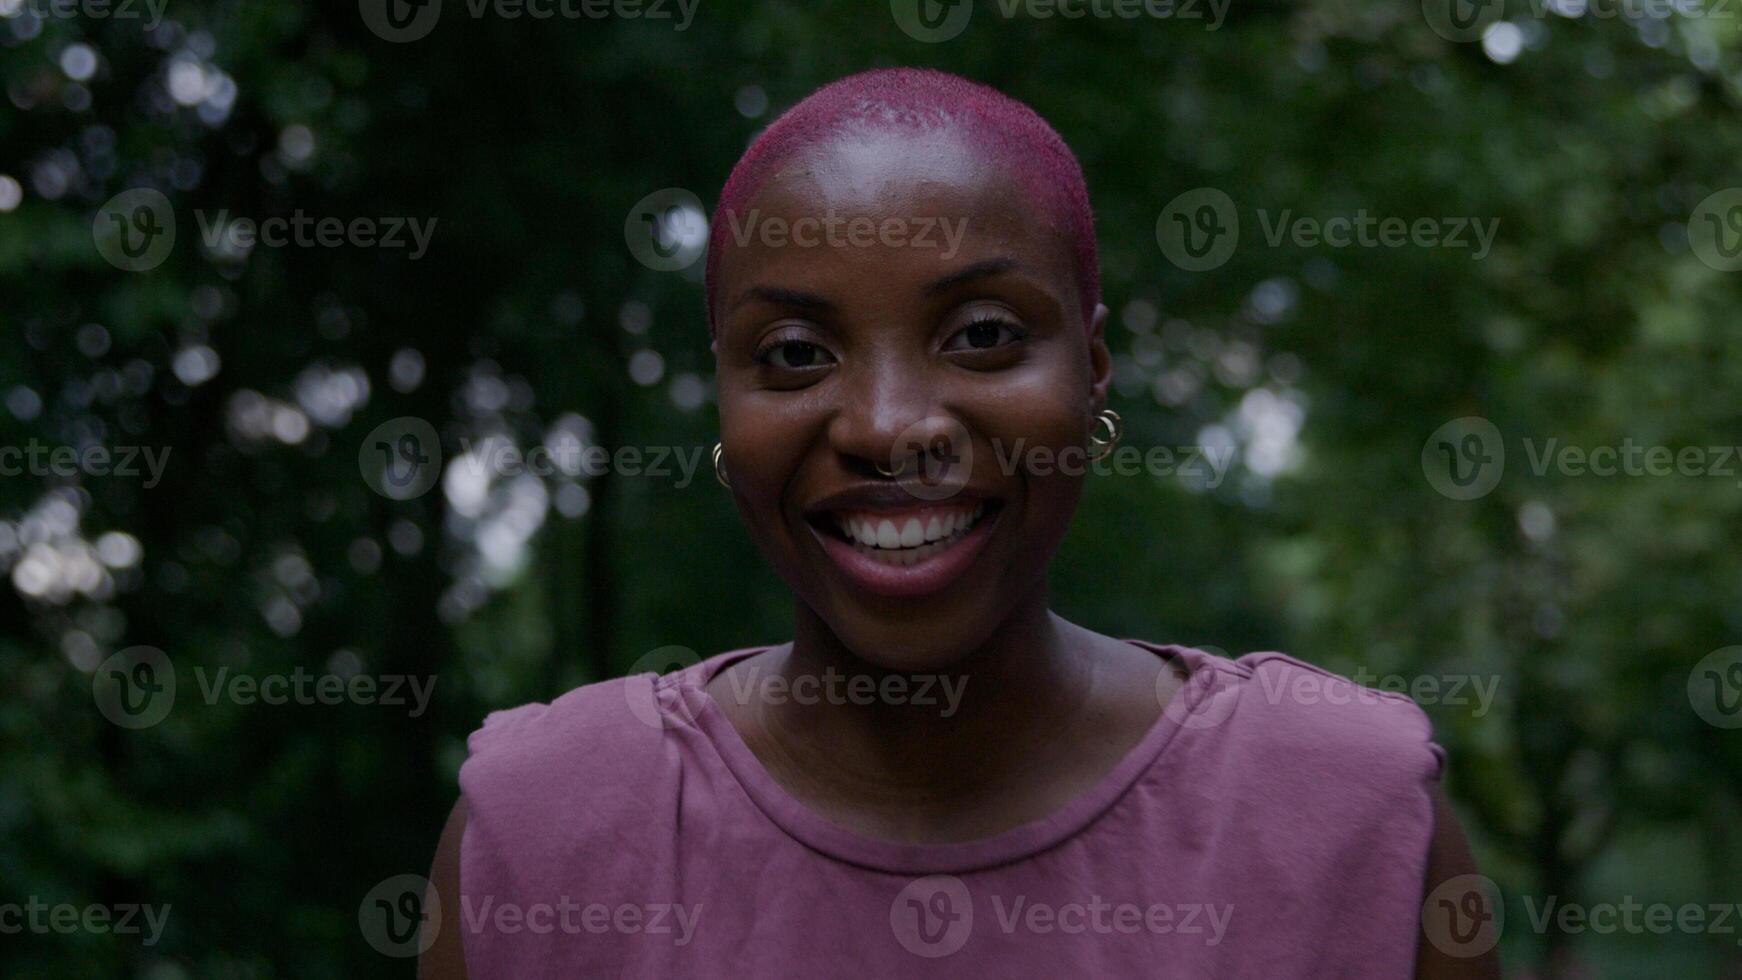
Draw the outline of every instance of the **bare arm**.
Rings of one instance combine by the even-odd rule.
[[[1461,875],[1478,873],[1476,864],[1465,836],[1443,788],[1436,786],[1434,792],[1434,832],[1431,840],[1424,886],[1423,899],[1443,882]],[[1464,957],[1454,956],[1441,949],[1419,930],[1419,942],[1415,976],[1419,980],[1498,980],[1501,976],[1497,951],[1491,949],[1479,955]]]
[[[439,896],[441,917],[437,937],[428,950],[419,958],[418,980],[467,980],[460,925],[460,845],[467,818],[466,800],[462,796],[456,802],[446,822],[432,862],[430,875],[431,889]]]

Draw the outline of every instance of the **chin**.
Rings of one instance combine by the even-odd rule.
[[[847,621],[834,628],[843,645],[860,659],[880,669],[896,673],[925,674],[948,672],[955,669],[983,644],[992,631],[990,627],[974,629],[959,625],[929,625],[923,620],[859,615],[846,616]]]

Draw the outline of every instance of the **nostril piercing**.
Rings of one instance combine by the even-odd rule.
[[[906,472],[906,467],[905,463],[890,469],[874,463],[873,466],[877,473],[885,478],[894,478],[901,475]]]

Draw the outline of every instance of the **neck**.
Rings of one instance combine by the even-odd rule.
[[[792,647],[769,662],[768,671],[791,691],[820,690],[824,696],[756,701],[764,724],[791,752],[827,754],[805,768],[857,786],[879,785],[898,797],[941,799],[974,794],[986,785],[1001,783],[1033,757],[1037,744],[1054,735],[1090,696],[1095,674],[1076,627],[1050,612],[1044,583],[980,644],[935,674],[896,673],[876,666],[851,651],[810,608],[798,603]]]

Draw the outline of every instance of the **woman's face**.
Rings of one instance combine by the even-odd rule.
[[[1104,400],[1111,364],[1102,336],[1105,306],[1085,325],[1069,242],[1006,171],[953,134],[872,134],[833,138],[786,162],[729,221],[716,278],[717,370],[722,439],[733,494],[755,542],[798,597],[857,656],[888,669],[918,672],[944,668],[979,647],[1019,605],[1044,600],[1044,568],[1066,531],[1080,493],[1081,466],[1059,473],[1058,451],[1081,452]]]

